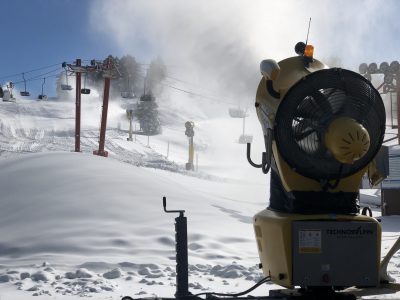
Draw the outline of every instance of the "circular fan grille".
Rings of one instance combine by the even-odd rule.
[[[291,168],[301,175],[318,180],[343,178],[351,175],[362,169],[374,158],[382,143],[385,129],[385,111],[383,102],[380,95],[370,82],[360,75],[348,70],[335,68],[317,71],[306,76],[289,89],[278,108],[274,129],[276,143],[281,155]],[[324,135],[330,123],[338,117],[348,117],[354,119],[368,131],[371,139],[371,144],[367,154],[353,164],[342,164],[336,160],[324,145]]]

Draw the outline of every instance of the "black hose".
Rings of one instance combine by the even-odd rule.
[[[257,164],[252,161],[251,156],[251,143],[247,143],[247,159],[251,166],[255,167],[256,168],[262,168],[262,164]]]
[[[250,288],[242,292],[236,293],[223,293],[209,292],[205,292],[193,295],[196,297],[203,295],[209,296],[214,295],[214,296],[231,297],[239,297],[243,295],[245,295],[249,293],[257,288],[261,285],[270,281],[271,281],[271,278],[269,276],[262,279],[253,286]],[[125,299],[128,300],[130,299]]]
[[[362,211],[362,215],[368,216],[367,215],[367,211],[370,218],[371,216],[372,218],[372,211],[370,207],[368,206],[364,207],[363,207]]]

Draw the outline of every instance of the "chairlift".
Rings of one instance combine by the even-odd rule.
[[[87,73],[85,73],[84,82],[84,88],[81,89],[81,94],[90,94],[90,92],[91,90],[87,88],[86,89],[86,85]]]
[[[45,79],[47,78],[43,78],[42,88],[41,93],[38,97],[39,100],[47,100],[47,95],[44,94],[43,91],[45,83]]]
[[[229,111],[229,115],[233,118],[245,118],[247,115],[245,110],[238,108],[230,108]]]
[[[71,85],[68,84],[68,76],[66,68],[65,70],[66,84],[61,84],[61,90],[65,90],[69,91],[73,89],[71,86]],[[64,66],[64,63],[63,64]]]
[[[132,92],[121,92],[121,97],[127,99],[131,99],[135,98],[135,94]]]
[[[21,90],[20,95],[26,97],[30,96],[30,94],[27,90],[26,92],[26,80],[24,76],[24,73],[22,73],[22,75],[24,83],[24,91],[22,91]]]
[[[69,85],[65,84],[61,84],[61,88],[62,90],[66,90],[69,91],[74,89]]]
[[[132,90],[131,91],[127,91],[121,92],[121,96],[122,98],[131,99],[135,98],[135,95]],[[128,77],[128,89],[130,86],[130,82],[131,74],[129,74]]]
[[[153,97],[152,94],[144,94],[140,97],[140,101],[154,101],[155,99],[154,95]]]

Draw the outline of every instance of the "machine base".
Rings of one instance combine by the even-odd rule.
[[[362,299],[351,293],[340,292],[336,292],[328,288],[316,290],[295,289],[291,289],[269,290],[269,296],[257,296],[237,297],[233,297],[225,296],[223,297],[215,296],[211,293],[204,298],[194,295],[189,295],[185,297],[168,298],[158,297],[152,298],[155,300],[202,300],[206,299],[211,300],[322,300],[320,299],[329,300],[353,300]],[[149,300],[149,298],[133,298],[126,296],[120,300]]]
[[[327,300],[355,300],[358,298],[354,294],[350,293],[340,292],[336,292],[330,288],[315,288],[310,290],[304,289],[296,289],[294,290],[290,289],[270,290],[269,293],[270,297],[279,299],[302,300],[318,300],[322,299]]]

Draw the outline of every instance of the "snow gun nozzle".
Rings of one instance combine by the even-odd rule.
[[[166,207],[166,198],[167,197],[163,196],[163,207],[165,212],[168,213],[179,213],[181,217],[182,215],[183,217],[183,215],[185,212],[185,210],[167,210]]]

